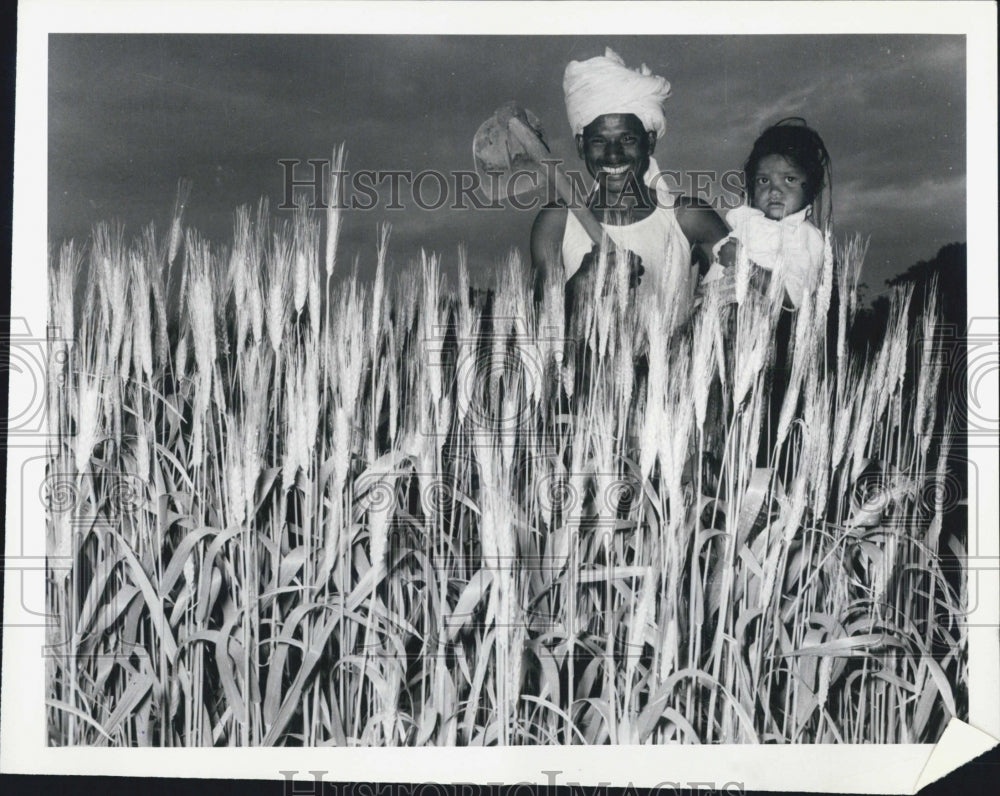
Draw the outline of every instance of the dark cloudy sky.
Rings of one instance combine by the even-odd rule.
[[[821,133],[832,156],[834,212],[838,237],[855,232],[872,236],[864,280],[877,292],[886,278],[935,253],[945,243],[966,239],[965,41],[961,36],[849,35],[608,37],[98,35],[52,35],[49,40],[49,228],[52,238],[85,237],[94,222],[118,218],[131,233],[153,220],[161,230],[168,223],[178,177],[195,183],[186,221],[220,243],[231,237],[232,211],[265,195],[280,203],[284,177],[278,159],[328,157],[333,145],[346,142],[349,169],[451,170],[472,168],[471,141],[480,122],[505,100],[516,99],[541,117],[553,153],[577,163],[560,89],[565,63],[617,49],[631,67],[643,62],[672,82],[673,96],[667,102],[668,133],[656,153],[662,169],[723,172],[740,166],[762,127],[789,115],[803,116]],[[411,204],[406,210],[353,211],[346,214],[342,253],[361,256],[362,269],[373,261],[377,222],[393,223],[392,252],[398,268],[424,246],[453,261],[456,244],[466,242],[474,268],[488,270],[512,245],[526,251],[533,212],[424,210]]]

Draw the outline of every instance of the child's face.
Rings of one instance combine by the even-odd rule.
[[[764,213],[768,219],[779,220],[802,209],[807,203],[805,172],[785,156],[773,154],[763,157],[759,162],[752,188],[753,206]]]

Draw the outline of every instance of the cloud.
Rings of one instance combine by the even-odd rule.
[[[904,184],[872,186],[859,180],[838,187],[835,204],[838,219],[848,224],[857,224],[867,219],[878,219],[890,215],[925,219],[932,216],[955,220],[961,219],[964,223],[966,202],[966,179],[963,174],[946,179],[926,178]]]

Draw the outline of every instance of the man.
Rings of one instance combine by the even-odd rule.
[[[728,227],[711,208],[690,198],[673,199],[663,186],[653,152],[666,127],[662,104],[670,94],[669,83],[643,66],[638,72],[627,68],[616,52],[608,49],[605,55],[567,65],[564,80],[567,113],[576,138],[578,153],[596,184],[587,204],[611,241],[607,251],[608,273],[627,267],[637,301],[649,310],[668,313],[668,329],[682,324],[691,310],[699,270],[692,266],[692,254],[706,266],[711,262],[713,246],[728,235]],[[541,210],[532,229],[531,245],[536,301],[543,300],[546,286],[565,279],[566,319],[576,319],[581,302],[592,296],[600,251],[568,208],[549,206]]]

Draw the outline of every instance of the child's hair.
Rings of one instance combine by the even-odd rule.
[[[762,159],[770,155],[783,155],[806,173],[805,194],[807,204],[813,203],[825,187],[829,187],[828,174],[832,177],[830,157],[820,136],[799,117],[789,117],[778,122],[765,130],[754,143],[752,150],[743,167],[744,182],[747,200],[752,203],[757,170]]]

